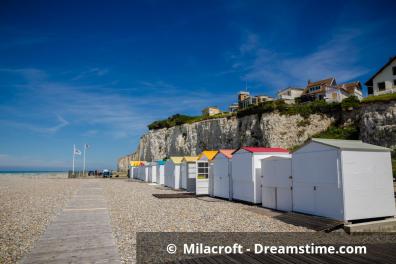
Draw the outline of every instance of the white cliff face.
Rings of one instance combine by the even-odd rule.
[[[243,146],[265,146],[272,147],[276,146],[288,148],[302,143],[314,134],[326,130],[334,119],[320,115],[312,115],[306,120],[299,115],[289,116],[272,113],[263,115],[259,118],[257,115],[247,116],[239,119],[235,117],[214,119],[204,121],[191,124],[186,124],[166,129],[162,129],[150,131],[141,138],[137,151],[133,154],[133,158],[150,161],[171,156],[184,155],[196,155],[206,149],[233,148],[237,148]]]
[[[238,148],[242,146],[258,146],[290,148],[301,144],[314,135],[325,130],[334,122],[336,118],[323,115],[312,115],[306,119],[298,115],[281,115],[277,113],[268,113],[261,116],[253,115],[240,118],[235,117],[214,119],[174,127],[167,129],[152,130],[142,136],[137,149],[133,154],[120,158],[118,162],[119,170],[126,170],[130,160],[140,160],[151,161],[171,156],[196,155],[205,149]],[[343,123],[358,123],[361,139],[365,142],[396,149],[396,101],[365,104],[359,109],[345,114]]]

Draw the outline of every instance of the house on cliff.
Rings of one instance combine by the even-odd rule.
[[[379,95],[391,93],[396,93],[396,56],[390,58],[388,62],[379,69],[365,84],[368,89],[368,95]]]
[[[361,84],[359,81],[347,83],[339,84],[336,83],[336,79],[333,77],[330,78],[313,82],[312,83],[309,79],[307,85],[303,91],[301,97],[301,101],[308,101],[319,100],[323,99],[327,102],[340,102],[344,99],[350,96],[356,96],[360,101],[363,97]]]

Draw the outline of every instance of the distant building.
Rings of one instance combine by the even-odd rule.
[[[222,113],[222,112],[219,108],[212,106],[210,107],[208,107],[202,110],[202,115],[207,116],[211,116]]]
[[[390,58],[388,62],[377,71],[365,84],[368,89],[368,95],[378,95],[392,93],[396,93],[396,56]]]
[[[289,104],[294,103],[296,98],[300,97],[302,94],[304,89],[302,88],[290,87],[288,87],[282,90],[277,93],[277,99],[280,99]]]
[[[245,100],[246,99],[250,97],[250,93],[246,91],[240,91],[238,95],[238,103]]]
[[[272,101],[273,99],[272,97],[264,95],[255,96],[251,96],[249,92],[241,91],[238,95],[238,109],[244,109],[252,105],[257,105],[266,101]]]
[[[314,82],[308,81],[306,88],[303,91],[301,97],[300,97],[302,101],[308,101],[324,99],[328,102],[340,102],[344,99],[350,96],[356,96],[359,100],[363,98],[361,84],[359,81],[337,85],[336,80],[334,77]]]
[[[234,103],[229,106],[229,111],[232,112],[237,112],[239,107],[238,108],[238,103]]]

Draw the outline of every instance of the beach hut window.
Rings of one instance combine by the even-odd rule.
[[[206,162],[198,162],[198,173],[197,178],[200,179],[208,179],[208,172],[209,174],[208,163]]]

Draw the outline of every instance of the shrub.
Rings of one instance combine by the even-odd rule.
[[[155,121],[148,125],[148,129],[151,130],[159,129],[164,128],[169,128],[175,126],[182,125],[187,123],[189,124],[205,120],[227,117],[228,118],[236,115],[235,113],[231,113],[225,112],[226,113],[222,113],[211,116],[190,116],[177,114],[170,117],[166,119],[162,120]]]
[[[196,118],[196,117],[184,115],[176,114],[166,119],[162,120],[155,121],[148,125],[149,130],[165,128],[174,127],[172,126],[180,125],[184,124]]]
[[[360,103],[359,99],[355,96],[351,96],[346,98],[341,102],[341,106],[342,110],[349,110],[350,108],[354,109],[359,108],[361,103]]]
[[[325,131],[317,134],[312,137],[320,138],[335,139],[342,139],[355,140],[359,139],[359,130],[357,126],[353,125],[342,127],[338,127],[334,125],[332,125]]]

